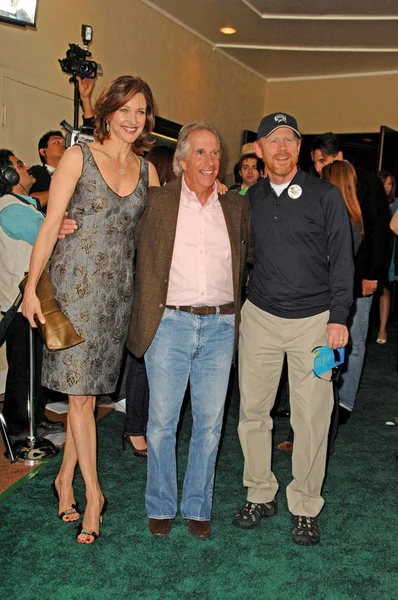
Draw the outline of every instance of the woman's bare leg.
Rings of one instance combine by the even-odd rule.
[[[139,436],[130,436],[131,441],[134,447],[138,450],[147,450],[147,445],[146,441],[145,436],[141,435]]]
[[[386,288],[383,288],[383,295],[380,296],[379,304],[380,318],[380,323],[379,332],[377,338],[380,339],[386,339],[386,330],[389,314],[390,313],[391,297],[390,290]]]
[[[99,519],[101,510],[104,502],[104,498],[99,485],[97,471],[97,456],[96,427],[94,414],[95,404],[95,396],[76,396],[70,395],[69,400],[70,405],[69,412],[69,420],[78,462],[85,483],[86,491],[86,497],[87,503],[83,521],[83,527],[99,533]],[[89,544],[95,540],[92,536],[81,533],[78,537],[78,542]]]
[[[69,410],[68,412],[67,421],[66,438],[63,459],[60,470],[55,481],[55,486],[60,498],[59,505],[59,514],[70,509],[72,505],[76,503],[73,488],[73,482],[77,461],[77,454],[71,430],[69,415]],[[73,513],[62,518],[66,522],[75,521],[79,519],[79,513]]]

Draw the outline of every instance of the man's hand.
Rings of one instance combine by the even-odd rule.
[[[81,79],[78,75],[77,77],[79,87],[79,91],[82,104],[84,118],[89,119],[93,118],[93,108],[91,102],[91,97],[95,84],[96,78],[87,78]]]
[[[68,218],[68,212],[65,212],[63,220],[61,223],[60,228],[58,234],[58,239],[64,239],[67,235],[71,234],[78,228],[75,220],[71,219]]]
[[[94,88],[96,79],[94,78],[87,78],[81,79],[78,75],[76,78],[78,81],[79,92],[82,100],[86,98],[90,99]]]
[[[343,347],[347,345],[348,341],[348,330],[346,326],[340,324],[330,323],[327,326],[326,334],[327,340],[327,344],[330,349],[334,349]]]
[[[378,283],[377,281],[368,280],[363,278],[362,283],[362,296],[365,297],[370,296],[376,291]]]

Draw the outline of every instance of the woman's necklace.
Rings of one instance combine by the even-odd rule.
[[[125,169],[134,157],[134,153],[132,153],[125,164],[120,166],[119,167],[119,173],[122,175],[126,174],[125,173]],[[105,151],[111,159],[113,159],[116,163],[118,162],[115,157],[111,154],[109,152]]]

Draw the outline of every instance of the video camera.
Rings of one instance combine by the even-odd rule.
[[[65,128],[67,132],[66,139],[66,147],[76,144],[79,141],[89,142],[94,141],[93,132],[93,127],[79,127],[79,109],[80,101],[79,84],[76,78],[87,79],[95,79],[97,75],[103,74],[101,65],[92,60],[88,60],[92,53],[88,51],[88,45],[92,40],[92,27],[88,25],[82,25],[82,34],[83,48],[76,44],[69,44],[69,49],[66,53],[66,57],[62,59],[58,59],[63,72],[71,75],[69,81],[74,84],[74,122],[73,127],[63,119],[61,126]]]
[[[81,48],[76,44],[69,44],[70,49],[66,53],[66,58],[62,59],[59,59],[62,71],[73,76],[78,76],[82,78],[96,78],[98,66],[95,61],[87,60],[87,57],[92,55],[89,51]]]
[[[62,59],[58,59],[61,66],[62,71],[70,75],[74,78],[78,76],[83,79],[85,78],[90,79],[95,78],[98,74],[102,74],[102,69],[101,65],[92,60],[86,60],[93,55],[87,50],[87,48],[92,39],[92,27],[87,25],[82,25],[82,39],[84,48],[82,48],[76,44],[69,44],[69,49],[66,53],[66,57]]]

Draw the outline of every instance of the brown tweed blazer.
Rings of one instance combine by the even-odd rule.
[[[165,308],[168,286],[168,281],[172,258],[180,199],[181,178],[160,188],[154,186],[148,190],[148,200],[147,207],[135,231],[136,243],[136,265],[134,299],[127,341],[127,348],[138,357],[143,355],[149,346],[157,330]],[[248,199],[234,192],[229,192],[219,198],[223,211],[231,244],[234,296],[234,300],[236,308],[235,349],[237,345],[243,277],[246,269],[249,240],[249,204]]]

